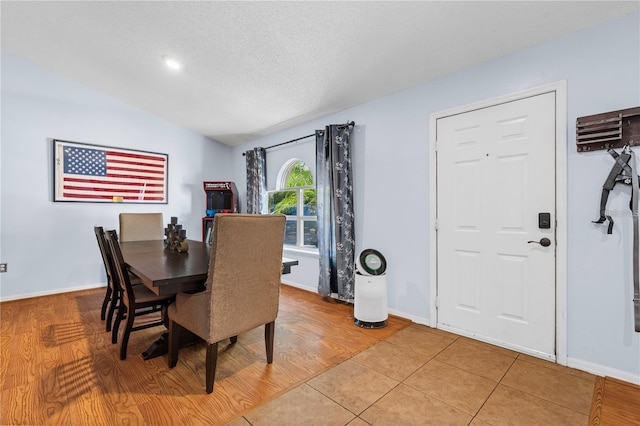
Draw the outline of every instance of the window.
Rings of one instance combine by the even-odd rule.
[[[297,159],[291,159],[280,170],[276,191],[268,191],[268,205],[269,213],[286,215],[285,246],[304,248],[317,248],[317,224],[316,191],[312,173],[304,161]]]

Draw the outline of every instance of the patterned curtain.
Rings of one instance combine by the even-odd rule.
[[[331,125],[322,130],[316,130],[317,227],[319,257],[319,279],[318,292],[324,296],[329,296],[346,301],[354,298],[354,274],[355,248],[352,171],[350,149],[350,136],[354,123],[344,125]]]
[[[246,181],[247,183],[246,197],[247,201],[247,208],[246,212],[250,214],[267,214],[266,191],[266,150],[263,148],[255,148],[245,152],[247,175]]]

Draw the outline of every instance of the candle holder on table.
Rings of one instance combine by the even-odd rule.
[[[165,231],[165,248],[171,250],[179,252],[188,252],[188,244],[186,240],[186,229],[182,229],[182,225],[178,224],[178,220],[177,217],[171,217],[171,223],[166,226]]]

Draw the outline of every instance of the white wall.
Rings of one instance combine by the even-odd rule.
[[[577,117],[640,105],[640,17],[637,13],[432,81],[411,89],[343,111],[235,148],[232,156],[234,177],[240,191],[245,192],[244,160],[240,152],[257,146],[268,146],[311,133],[327,125],[355,120],[356,124],[353,141],[357,251],[370,247],[381,250],[388,262],[388,291],[390,312],[427,324],[429,317],[429,252],[428,213],[429,115],[435,112],[561,80],[567,80],[568,199],[568,363],[575,367],[640,383],[640,333],[633,332],[631,260],[631,223],[629,217],[618,217],[613,236],[608,236],[590,221],[597,219],[601,187],[613,162],[605,151],[578,155],[575,146],[575,121]],[[304,267],[286,278],[302,287],[317,288],[317,270],[304,258]],[[628,200],[628,191],[612,197],[612,207],[622,211]],[[275,155],[269,150],[269,173],[277,173],[278,164],[270,158]],[[287,148],[278,148],[278,158],[286,158]],[[292,145],[291,157],[296,156],[297,143]],[[551,166],[540,173],[554,173]]]
[[[202,180],[225,180],[230,178],[230,148],[67,80],[10,55],[2,54],[1,164],[0,227],[1,262],[8,262],[8,272],[0,275],[0,299],[4,300],[65,291],[105,284],[106,278],[93,231],[95,225],[117,229],[119,212],[162,212],[167,223],[171,216],[177,216],[186,229],[189,238],[201,239],[201,221],[205,208],[205,195]],[[131,204],[52,202],[52,138],[73,141],[165,153],[169,154],[169,204]]]

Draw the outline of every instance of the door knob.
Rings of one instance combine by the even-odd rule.
[[[528,241],[528,243],[537,243],[544,247],[547,247],[551,245],[551,240],[547,238],[543,238],[539,240],[541,241]]]

